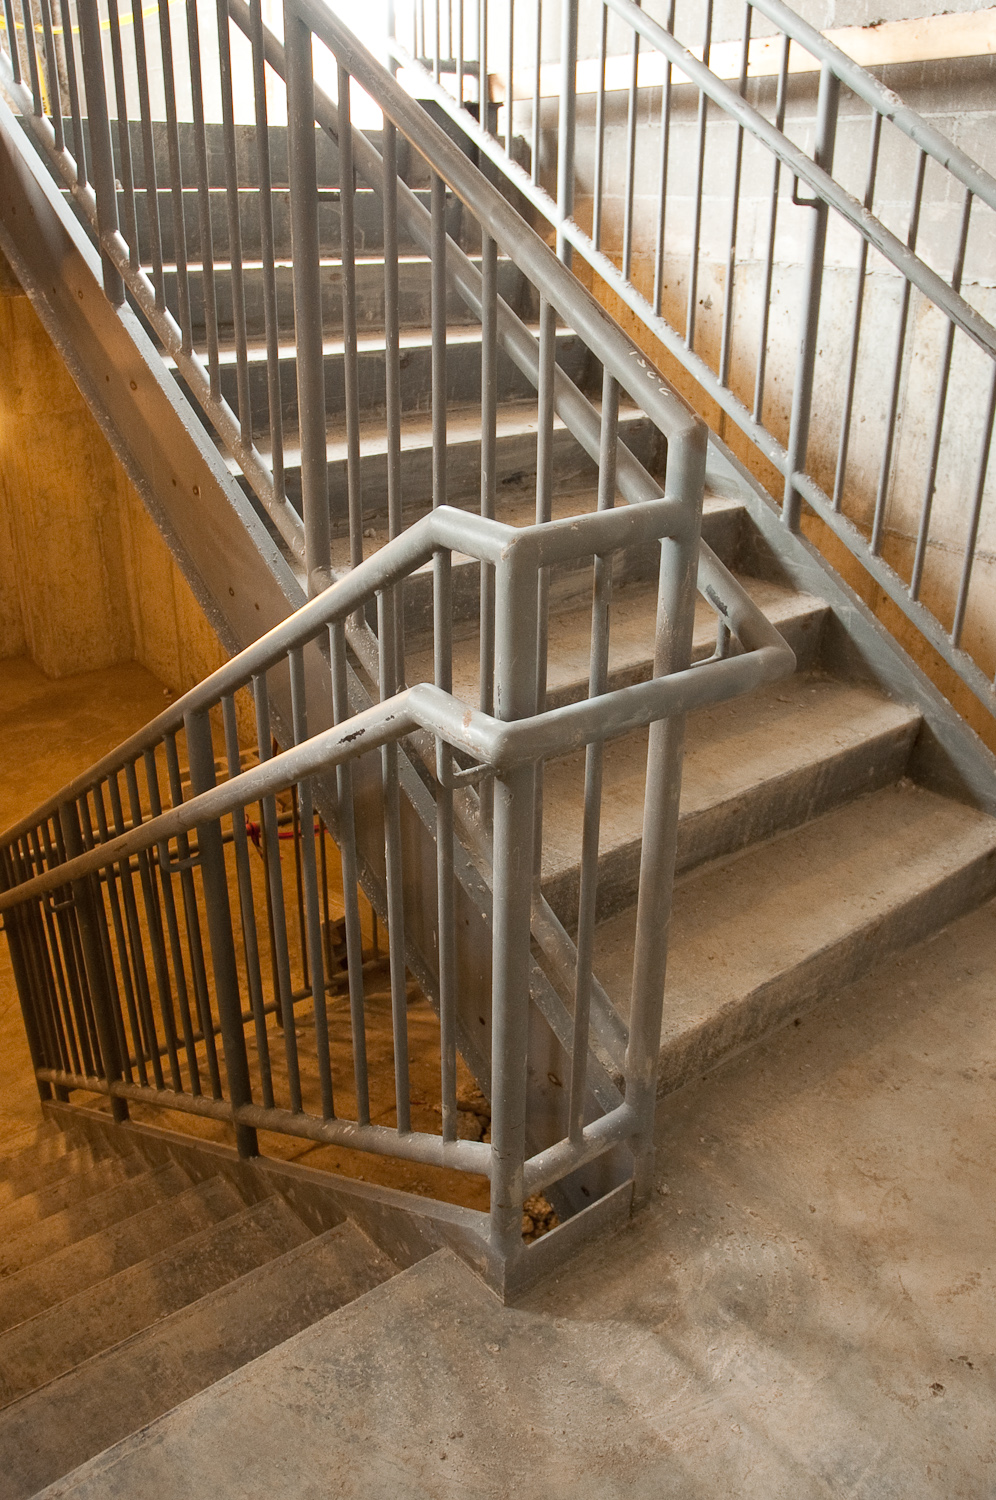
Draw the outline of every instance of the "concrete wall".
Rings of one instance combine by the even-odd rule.
[[[112,451],[29,302],[6,265],[0,266],[0,658],[27,654],[52,678],[137,659],[176,694],[195,684],[227,658],[163,540]]]
[[[957,598],[992,371],[992,363],[960,334],[955,339],[922,598],[948,628]],[[921,510],[947,322],[926,299],[914,291],[901,365],[900,413],[891,469],[884,556],[908,578]],[[845,512],[867,532],[871,524],[882,461],[902,288],[899,277],[874,251],[869,259],[844,502]],[[996,173],[995,57],[894,65],[876,70],[882,82],[992,173]],[[859,236],[836,221],[828,235],[809,461],[809,472],[832,495],[844,402]],[[749,139],[745,142],[735,260],[731,386],[748,406],[753,406],[772,183],[772,157]],[[781,172],[763,422],[783,442],[787,438],[801,314],[802,262],[812,211],[791,204],[791,177]],[[712,107],[708,126],[696,314],[696,351],[717,369],[725,294],[736,127]],[[671,325],[685,332],[697,145],[697,92],[686,85],[673,92],[662,309]],[[632,280],[650,296],[658,213],[661,91],[651,87],[639,93]],[[996,459],[989,464],[963,644],[991,676],[996,666]],[[962,208],[961,190],[932,163],[926,173],[917,252],[945,277],[951,273]],[[617,262],[621,254],[627,143],[626,95],[616,92],[607,99],[602,247]],[[887,125],[883,133],[875,211],[900,238],[906,239],[917,149]],[[975,204],[961,294],[990,322],[996,322],[996,213]],[[623,320],[668,374],[777,496],[783,481],[746,443],[666,351],[627,317]],[[834,174],[857,198],[863,197],[869,144],[868,107],[843,92]],[[579,99],[576,215],[585,228],[591,224],[594,169],[594,98]],[[810,152],[814,139],[817,75],[802,74],[790,79],[785,133]],[[796,7],[821,29],[869,21],[866,8],[828,1]],[[556,158],[556,99],[543,105],[542,181],[553,190]],[[716,40],[741,34],[742,6],[718,5]],[[749,81],[748,98],[771,118],[775,79]],[[896,0],[873,18],[898,19],[930,13],[931,8]],[[694,8],[678,5],[679,37],[690,45],[701,22]],[[555,21],[544,9],[546,55],[557,56]],[[517,106],[522,136],[530,137],[529,104]],[[581,55],[595,55],[597,45],[582,25]],[[625,52],[623,34],[609,35],[609,55]],[[772,30],[758,15],[754,34]],[[645,7],[662,15],[659,0]]]

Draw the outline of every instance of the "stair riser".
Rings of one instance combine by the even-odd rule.
[[[36,1162],[21,1161],[16,1170],[4,1172],[0,1182],[0,1210],[24,1195],[38,1191],[57,1182],[74,1171],[85,1170],[94,1164],[97,1156],[90,1149],[84,1149],[56,1155],[48,1161],[43,1159]]]
[[[370,190],[354,194],[354,244],[357,255],[383,252],[383,201]],[[241,189],[238,195],[241,253],[245,259],[258,259],[262,252],[262,244],[258,189]],[[338,189],[326,189],[320,194],[318,212],[321,253],[326,256],[338,256],[341,250],[341,215]],[[211,189],[210,198],[211,245],[214,259],[227,259],[230,253],[228,195],[223,189]],[[181,197],[187,262],[199,262],[202,258],[199,192],[194,188],[183,188]],[[290,260],[292,248],[288,189],[275,189],[271,195],[275,258]],[[170,190],[159,189],[156,195],[160,224],[161,258],[168,263],[176,260],[176,239],[174,225],[174,196]],[[143,189],[135,194],[135,214],[142,260],[151,263],[151,207],[148,193]],[[467,248],[468,243],[463,233],[463,211],[460,201],[450,196],[447,205],[447,232]],[[399,227],[399,255],[422,254],[420,246]],[[119,219],[123,228],[127,223],[125,194],[119,194]],[[423,191],[417,194],[424,207],[429,207],[429,194]]]
[[[664,1095],[701,1076],[815,1004],[827,1000],[891,955],[908,949],[996,894],[996,851],[975,859],[899,908],[869,922],[796,967],[788,970],[697,1028],[665,1043],[660,1054],[658,1095]]]
[[[118,1160],[108,1158],[89,1171],[71,1177],[14,1201],[0,1210],[0,1236],[14,1236],[30,1229],[41,1221],[85,1200],[94,1194],[122,1183],[130,1177],[138,1175],[140,1168],[138,1162],[129,1157]]]
[[[499,435],[497,465],[499,475],[498,510],[500,518],[502,493],[517,495],[536,486],[536,434]],[[554,432],[553,451],[554,493],[570,493],[593,487],[597,479],[596,467],[568,432],[560,430]],[[480,494],[480,442],[451,443],[447,450],[447,503],[474,505]],[[414,511],[432,504],[432,455],[429,446],[402,452],[402,480],[405,507]],[[369,453],[361,458],[364,515],[373,521],[387,515],[387,455]],[[660,442],[658,433],[645,418],[625,424],[627,445],[652,474],[655,470]],[[333,526],[344,530],[347,518],[346,463],[338,461],[329,464],[329,491]],[[295,505],[300,506],[300,471],[287,471],[288,493]]]
[[[399,314],[402,327],[426,328],[431,320],[430,265],[420,259],[399,264]],[[359,333],[381,331],[384,326],[384,269],[380,261],[356,263],[356,314]],[[265,338],[264,283],[261,268],[249,266],[243,270],[244,303],[247,335],[251,341]],[[322,271],[322,320],[326,336],[343,333],[342,280],[339,266],[325,266]],[[521,272],[508,261],[501,261],[498,274],[499,294],[521,316],[530,319],[537,316],[530,289]],[[294,329],[293,273],[290,265],[277,265],[274,278],[277,322],[282,337],[292,338]],[[217,325],[221,338],[234,338],[235,321],[231,271],[217,268],[214,275]],[[203,294],[203,272],[198,267],[188,272],[193,338],[202,343],[206,329]],[[476,320],[457,292],[450,291],[447,300],[447,320],[450,325],[469,326]],[[177,274],[173,269],[164,272],[164,295],[168,309],[179,320]]]
[[[756,786],[747,795],[679,819],[677,873],[686,873],[711,860],[723,857],[803,824],[866,793],[891,785],[905,773],[917,729],[916,723],[863,742],[834,757]],[[608,919],[635,903],[638,888],[641,841],[635,838],[605,850],[599,858],[597,921]],[[544,894],[569,932],[576,932],[581,869],[579,865],[543,881]]]
[[[481,401],[481,345],[476,342],[453,342],[446,351],[447,394],[450,402],[467,404]],[[425,344],[401,350],[401,398],[403,413],[431,410],[432,368],[431,349]],[[372,413],[383,413],[386,402],[384,352],[380,350],[362,351],[358,355],[359,405],[362,418],[369,422]],[[565,333],[558,339],[558,362],[581,388],[590,389],[592,382],[592,362],[585,345],[574,335]],[[345,367],[341,353],[327,355],[325,362],[325,398],[328,417],[342,419],[345,408]],[[497,387],[499,401],[535,399],[535,388],[504,354],[498,360]],[[296,431],[298,420],[297,362],[289,357],[280,361],[282,419],[288,431]],[[263,361],[252,361],[248,367],[250,402],[262,432],[269,433],[267,369]],[[234,410],[238,410],[238,376],[235,366],[227,363],[221,370],[221,391]]]
[[[238,125],[235,132],[237,181],[240,187],[253,188],[259,185],[257,134],[255,125]],[[226,187],[226,161],[223,124],[215,122],[205,125],[208,186],[219,189]],[[323,130],[316,129],[317,186],[322,190],[340,187],[339,154],[337,145]],[[287,128],[281,125],[270,125],[268,131],[270,176],[273,187],[286,188],[289,182]],[[193,123],[180,121],[177,131],[181,180],[184,186],[197,185],[199,169],[196,133]],[[166,122],[159,120],[152,122],[155,179],[159,188],[171,181],[169,139]],[[399,170],[409,185],[424,188],[429,186],[428,169],[418,155],[411,153],[405,141],[399,137]],[[136,188],[145,188],[147,177],[141,122],[131,121],[129,130],[132,182]],[[116,172],[120,181],[124,182],[120,144],[115,138],[114,149]],[[364,132],[377,150],[381,149],[382,132],[377,131]],[[72,122],[66,120],[67,143],[72,141]],[[89,156],[89,132],[84,120],[83,131]]]

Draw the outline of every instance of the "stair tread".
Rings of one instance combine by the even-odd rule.
[[[55,1184],[64,1177],[86,1170],[96,1165],[98,1159],[89,1145],[77,1144],[62,1153],[53,1153],[48,1160],[33,1147],[14,1158],[0,1164],[0,1211],[20,1198]]]
[[[153,1204],[175,1196],[190,1187],[190,1181],[178,1166],[171,1164],[128,1179],[67,1207],[62,1210],[8,1235],[0,1232],[0,1276],[11,1274],[65,1248],[74,1242],[132,1215]]]
[[[0,1238],[15,1234],[79,1201],[95,1195],[147,1170],[146,1166],[136,1155],[106,1158],[40,1189],[17,1198],[0,1208]]]
[[[177,1245],[162,1249],[155,1246],[148,1257],[0,1334],[0,1406],[7,1405],[96,1355],[311,1239],[311,1233],[281,1198],[273,1197],[199,1230]]]
[[[906,781],[867,795],[764,844],[700,869],[677,882],[671,928],[662,1038],[662,1067],[666,1083],[683,1081],[802,1007],[865,971],[889,932],[893,942],[923,936],[961,911],[959,877],[975,902],[990,895],[996,870],[996,819]],[[629,1007],[635,912],[632,908],[598,926],[595,942],[594,970],[624,1015]]]
[[[91,1457],[392,1276],[397,1268],[349,1221],[233,1281],[32,1392],[0,1412],[0,1463],[8,1500],[25,1500]]]
[[[246,1204],[233,1186],[219,1176],[191,1186],[176,1196],[144,1208],[0,1279],[0,1331],[54,1306],[147,1257],[150,1243],[163,1250],[201,1229],[239,1212]]]
[[[752,827],[742,804],[766,788],[783,802],[782,815],[787,821],[792,780],[804,777],[807,790],[803,805],[817,804],[835,762],[856,752],[863,762],[857,773],[867,781],[875,775],[875,742],[900,740],[907,747],[921,719],[917,711],[887,698],[874,687],[811,674],[797,674],[792,678],[688,716],[680,807],[679,869],[691,865],[696,834],[711,814],[735,817],[742,845],[768,833]],[[604,759],[600,851],[602,862],[616,850],[639,846],[643,816],[648,731],[641,730],[608,743]],[[584,750],[547,764],[544,779],[543,877],[546,883],[577,867],[583,823]],[[869,789],[852,779],[839,788],[827,787],[824,796]],[[714,857],[711,846],[701,857]]]
[[[649,677],[652,664],[657,592],[654,582],[634,581],[614,590],[610,636],[609,663],[610,687],[617,687]],[[587,696],[590,653],[591,599],[584,605],[552,611],[549,628],[548,702],[569,701],[572,696]],[[772,581],[741,576],[738,580],[775,628],[801,615],[826,611],[825,602]],[[467,701],[475,701],[479,691],[479,651],[477,629],[472,625],[454,630],[453,659],[453,692]],[[701,659],[713,653],[716,635],[716,615],[703,600],[697,602],[692,659]],[[408,681],[432,680],[432,650],[419,642],[406,652]]]

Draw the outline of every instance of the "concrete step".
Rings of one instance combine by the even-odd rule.
[[[98,1232],[149,1207],[176,1197],[190,1187],[190,1179],[173,1163],[164,1167],[127,1178],[17,1231],[5,1232],[5,1223],[0,1219],[0,1276],[11,1275],[65,1249],[75,1242]]]
[[[45,1219],[75,1204],[95,1196],[147,1171],[147,1166],[136,1155],[107,1158],[86,1166],[81,1157],[79,1165],[82,1169],[14,1200],[0,1209],[0,1241],[18,1234]]]
[[[449,402],[464,404],[481,399],[481,329],[468,326],[449,329],[447,338],[446,373]],[[401,334],[401,399],[404,412],[426,411],[431,405],[431,336],[428,329],[410,329]],[[373,412],[384,413],[386,405],[384,340],[380,332],[359,337],[358,347],[359,408],[367,421]],[[258,439],[269,445],[271,426],[268,403],[268,372],[265,346],[256,342],[248,351],[247,374],[250,403]],[[582,340],[566,329],[557,334],[557,362],[582,389],[593,390],[598,377],[594,361]],[[327,414],[341,425],[345,408],[345,371],[342,338],[325,340],[325,398]],[[282,423],[292,432],[298,425],[297,353],[292,341],[280,345],[279,371]],[[534,389],[507,356],[498,355],[497,392],[499,401],[534,399]],[[234,347],[223,347],[219,357],[221,392],[234,409],[238,410],[238,372]]]
[[[139,1211],[5,1277],[0,1278],[0,1330],[5,1330],[52,1307],[146,1259],[152,1246],[160,1252],[241,1211],[246,1206],[234,1186],[217,1176]]]
[[[549,635],[548,705],[554,706],[587,698],[590,651],[591,607],[590,567],[583,569],[566,581],[551,613]],[[609,654],[609,688],[615,689],[648,679],[652,673],[656,607],[656,584],[639,578],[614,589]],[[771,581],[740,576],[739,581],[795,651],[800,665],[807,667],[815,661],[827,608],[824,602]],[[465,626],[454,632],[453,663],[453,692],[467,702],[479,700],[479,650],[475,614],[478,596],[473,575],[467,578],[467,600],[460,600]],[[694,661],[708,658],[715,649],[716,615],[702,599],[697,602],[693,652]],[[406,657],[408,682],[432,680],[432,651],[425,636],[413,638]],[[645,549],[643,555],[650,571],[656,570],[656,557]]]
[[[381,198],[370,189],[360,189],[353,196],[354,244],[357,255],[383,251],[383,215]],[[262,250],[259,190],[240,186],[237,199],[242,257],[258,260]],[[341,214],[339,189],[319,190],[318,202],[320,252],[326,255],[338,254],[341,249]],[[217,186],[207,191],[213,257],[227,259],[230,252],[228,192]],[[277,187],[270,194],[275,256],[290,259],[292,248],[288,188]],[[181,192],[187,261],[202,261],[199,191],[187,186]],[[165,262],[175,261],[174,195],[162,187],[156,195],[162,257]],[[135,214],[141,257],[151,264],[151,216],[149,196],[144,190],[135,195]],[[472,228],[474,223],[463,212],[460,200],[448,193],[447,206],[447,233],[462,243],[465,227]],[[399,228],[399,254],[419,254],[419,246]],[[119,193],[119,220],[124,231],[127,225],[125,194]],[[415,194],[428,210],[430,194],[423,190]]]
[[[421,254],[399,260],[398,291],[399,318],[403,327],[424,327],[430,320],[430,261]],[[359,329],[383,329],[385,282],[383,258],[367,253],[355,263],[356,304]],[[341,262],[337,254],[321,259],[322,319],[325,334],[332,335],[343,330]],[[261,263],[245,258],[242,273],[245,315],[248,334],[255,338],[265,335],[264,278]],[[498,294],[522,317],[535,318],[538,311],[530,288],[522,272],[505,257],[498,263]],[[234,329],[233,280],[229,263],[218,258],[213,269],[218,330],[231,333]],[[290,338],[294,331],[293,274],[289,261],[276,264],[274,278],[278,327]],[[205,327],[203,272],[193,265],[188,271],[194,339],[202,340]],[[464,327],[476,320],[458,292],[450,290],[447,300],[447,324]],[[178,317],[177,273],[174,266],[164,267],[164,294],[169,310]]]
[[[15,1180],[30,1166],[40,1167],[57,1163],[65,1158],[73,1146],[62,1131],[53,1126],[46,1126],[37,1130],[27,1127],[7,1137],[4,1143],[8,1148],[0,1157],[0,1185]]]
[[[59,1143],[65,1140],[58,1128],[48,1122],[37,1124],[29,1124],[16,1117],[0,1114],[0,1166],[23,1152],[29,1152],[37,1146],[43,1154],[50,1149],[57,1152]]]
[[[499,408],[497,423],[497,471],[499,476],[498,513],[505,495],[535,494],[536,452],[536,402],[507,401]],[[449,408],[447,428],[447,499],[450,504],[474,506],[480,503],[481,410],[479,405]],[[406,511],[405,525],[430,506],[432,491],[432,440],[430,412],[421,411],[405,415],[401,429],[403,503]],[[364,520],[374,527],[387,516],[387,438],[381,418],[361,419],[361,483]],[[598,479],[595,464],[558,419],[554,428],[554,487],[562,494],[588,488]],[[340,540],[345,534],[347,516],[346,485],[347,449],[341,421],[329,434],[328,449],[330,510],[333,528]],[[631,411],[619,422],[624,441],[652,473],[658,468],[661,448],[660,435],[644,415]],[[283,436],[287,496],[299,510],[301,505],[300,450],[297,434],[291,429]],[[268,447],[261,437],[257,447],[268,457]],[[235,462],[222,455],[237,479]]]
[[[281,1198],[274,1197],[203,1229],[171,1248],[157,1249],[148,1258],[38,1314],[0,1334],[0,1407],[5,1406],[155,1323],[310,1240],[310,1232]]]
[[[671,1091],[867,972],[876,961],[919,940],[991,896],[996,888],[996,819],[905,781],[855,800],[765,844],[699,869],[677,883],[672,921],[659,1074],[660,1092]],[[628,1014],[636,911],[632,907],[597,928],[594,968],[622,1014]]]
[[[352,1223],[345,1223],[215,1291],[25,1396],[0,1413],[0,1470],[4,1475],[4,1500],[25,1500],[88,1459],[394,1275],[396,1268]]]
[[[24,1151],[0,1165],[0,1210],[27,1194],[40,1191],[68,1176],[90,1170],[101,1156],[89,1144],[76,1146],[61,1152],[53,1151],[47,1160],[43,1152],[36,1148]]]
[[[687,723],[678,846],[679,873],[757,843],[902,778],[920,722],[919,714],[863,684],[851,684],[817,675],[800,674],[747,696],[691,715]],[[599,860],[598,919],[605,920],[636,900],[646,779],[647,731],[609,742],[605,747]],[[576,928],[579,895],[585,756],[582,752],[547,764],[544,779],[543,888],[548,900],[569,931]]]

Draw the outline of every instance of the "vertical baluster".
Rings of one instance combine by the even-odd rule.
[[[264,1000],[245,810],[236,808],[232,816],[233,839],[238,887],[244,959],[260,1072],[263,1107],[272,1108],[274,1101]],[[239,775],[241,768],[238,733],[234,701],[229,695],[222,699],[222,706],[228,774],[230,778]]]
[[[288,1073],[289,1108],[296,1113],[303,1109],[286,922],[286,911],[279,848],[279,831],[274,797],[263,798],[261,805],[262,842],[268,893],[268,908],[272,925],[271,947],[273,952],[279,1014],[282,1020],[284,1050]],[[261,765],[272,757],[271,723],[266,678],[261,675],[252,680],[257,728],[257,749]]]
[[[205,333],[211,394],[217,400],[220,396],[220,374],[214,258],[203,92],[199,25],[196,0],[186,0],[187,33],[197,184],[198,222],[200,242],[202,288]]]
[[[66,913],[62,929],[64,958],[70,973],[80,1037],[87,1036],[96,1061],[96,1072],[100,1072],[100,1043],[87,976],[78,915],[71,892],[60,898],[60,909]],[[68,858],[61,822],[56,822],[55,829],[59,863],[65,863]],[[51,975],[43,935],[39,932],[39,956],[51,990]],[[53,1012],[54,1024],[58,1027],[57,1012]],[[119,1054],[123,1068],[127,1057]]]
[[[490,90],[488,72],[488,46],[489,0],[479,0],[479,114],[481,127],[490,134]]]
[[[322,305],[317,204],[317,175],[311,33],[288,6],[284,9],[286,71],[298,398],[301,456],[303,513],[309,589],[318,593],[326,584],[330,558],[330,537]]]
[[[464,0],[457,0],[457,36],[456,59],[456,96],[461,106],[464,104]]]
[[[141,1029],[124,920],[122,915],[118,889],[118,875],[128,863],[122,859],[116,866],[108,865],[105,870],[107,897],[111,912],[125,1001],[124,1008],[128,1017],[134,1043],[137,1069],[142,1083],[147,1084],[146,1049],[140,1045]],[[123,1075],[128,1082],[132,1081],[129,1051],[119,1002],[115,1007],[116,1027],[122,1063]],[[102,787],[98,786],[93,793],[100,843],[107,843],[109,836],[107,819]]]
[[[388,535],[391,539],[401,533],[403,522],[403,501],[401,447],[400,317],[399,312],[397,131],[385,116],[383,140],[383,229],[385,284],[385,409],[387,448]],[[404,679],[404,585],[402,581],[394,588],[392,609],[395,634],[395,656],[396,680],[399,687]]]
[[[359,394],[354,209],[354,181],[350,95],[350,76],[341,63],[338,69],[342,284],[342,303],[344,350],[344,381],[347,448],[347,488],[351,566],[357,566],[363,556],[363,517],[360,457]]]
[[[795,372],[787,448],[786,471],[782,518],[790,530],[798,531],[801,519],[801,499],[794,477],[804,471],[807,455],[822,289],[828,209],[826,203],[817,198],[808,205],[812,215],[805,257],[801,305],[802,319]],[[827,63],[821,67],[818,97],[814,162],[828,172],[832,170],[840,92],[840,82]]]
[[[701,230],[705,159],[706,135],[708,119],[708,99],[704,92],[699,90],[696,132],[695,194],[693,211],[685,340],[689,350],[694,349]],[[713,0],[706,0],[704,21],[703,62],[708,68],[710,60],[713,13]]]
[[[884,533],[886,508],[889,494],[899,402],[912,284],[904,276],[896,335],[884,446],[878,481],[870,546],[874,555],[880,554]],[[907,239],[908,248],[915,249],[918,232],[926,161],[926,153],[919,151]]]
[[[46,1049],[46,1033],[43,1018],[43,1002],[32,963],[28,930],[29,918],[27,908],[22,906],[7,911],[4,916],[4,927],[30,1056],[40,1100],[47,1101],[52,1097],[52,1085],[37,1079],[37,1074],[49,1064]],[[12,848],[0,846],[0,889],[10,890],[18,882]],[[9,31],[8,36],[15,37],[16,33]]]
[[[303,910],[305,921],[305,938],[313,1006],[317,1061],[323,1117],[330,1120],[335,1114],[331,1069],[325,975],[316,860],[313,795],[310,780],[306,779],[297,785],[297,796],[300,813],[299,844],[303,878]],[[293,733],[295,744],[303,743],[308,737],[303,651],[298,647],[290,653]]]
[[[121,185],[125,237],[128,243],[130,265],[133,271],[138,271],[141,262],[137,222],[130,133],[130,125],[117,0],[108,0],[108,21],[110,36],[118,129],[118,173]]]
[[[252,47],[256,128],[257,166],[265,329],[267,356],[267,381],[271,468],[275,492],[279,498],[285,498],[286,488],[284,465],[283,418],[275,273],[275,242],[268,110],[266,87],[262,0],[250,0],[250,30]]]
[[[149,852],[150,881],[154,890],[153,865],[158,866],[162,900],[182,1028],[191,1094],[196,1097],[202,1095],[202,1089],[195,1031],[181,937],[169,864],[169,845],[163,842]],[[158,817],[162,811],[155,754],[152,750],[144,752],[143,760],[151,817]],[[133,785],[129,780],[129,793],[133,819],[140,810],[136,778]],[[164,979],[168,989],[168,973]]]
[[[541,131],[541,78],[542,56],[542,0],[535,0],[535,58],[532,109],[531,157],[531,177],[534,184],[539,183]]]
[[[855,280],[854,303],[844,402],[841,422],[832,505],[840,513],[843,504],[860,341],[868,251],[868,243],[864,236],[859,236],[858,255]],[[873,203],[881,134],[882,116],[875,110],[872,116],[872,127],[869,168],[864,199],[864,207],[870,210]]]
[[[145,962],[142,936],[129,861],[120,861],[119,868],[140,1010],[148,1039],[148,1054],[157,1088],[164,1086],[159,1044]],[[164,1039],[174,1087],[179,1090],[181,1083],[175,1023],[171,1005],[161,1006]],[[126,830],[117,776],[112,776],[108,782],[115,833],[121,834]]]
[[[981,511],[990,459],[994,421],[996,417],[996,363],[994,365],[991,377],[972,502],[958,594],[954,616],[951,638],[955,646],[960,645],[964,624],[975,554]]]
[[[350,1011],[357,1099],[357,1119],[360,1124],[369,1123],[369,1096],[364,1001],[362,935],[358,897],[358,874],[352,768],[348,762],[337,767],[337,786]],[[339,725],[351,716],[347,685],[345,634],[341,622],[329,626],[334,722]],[[399,1097],[399,1129],[410,1129],[410,1123],[402,1123],[401,1105],[402,1093],[401,1079],[403,1074],[405,1098],[407,1094],[407,1056],[400,1058],[395,1055],[396,1086]]]
[[[160,44],[165,99],[166,131],[169,164],[174,258],[177,282],[178,321],[180,326],[183,351],[188,354],[192,349],[192,312],[187,257],[181,155],[175,89],[174,65],[169,0],[156,0],[159,20]]]
[[[44,113],[42,90],[35,42],[34,21],[29,0],[21,0],[21,6],[26,52],[27,56],[34,114],[36,118],[41,119]]]
[[[61,91],[57,62],[51,10],[51,0],[39,0],[42,18],[42,24],[45,55],[45,69],[50,107],[49,111],[54,133],[55,149],[61,152],[65,145]]]
[[[732,188],[722,323],[720,356],[718,373],[721,385],[728,386],[732,350],[734,294],[740,192],[743,157],[744,129],[738,125],[737,130]],[[745,8],[744,32],[738,81],[738,92],[742,98],[746,90],[753,9],[749,3]]]
[[[672,65],[669,59],[665,59],[665,73],[662,90],[660,130],[660,148],[658,172],[658,207],[655,235],[653,307],[657,316],[662,313],[664,283],[665,226],[667,217],[667,196],[670,155],[670,136],[672,89]],[[675,19],[675,0],[669,0],[665,26],[667,31],[673,35]]]
[[[229,1100],[234,1111],[252,1104],[252,1090],[249,1074],[228,885],[227,869],[220,820],[197,825],[198,853],[206,911],[216,1002],[225,1062]],[[210,721],[206,713],[184,715],[192,792],[194,796],[210,790],[216,783],[215,763]],[[234,1129],[239,1156],[250,1157],[258,1154],[257,1132],[253,1127],[237,1123]]]
[[[4,14],[8,53],[14,83],[20,85],[22,81],[20,51],[17,35],[17,27],[14,16],[12,0],[4,0]]]
[[[404,882],[401,825],[398,745],[392,742],[381,747],[381,763],[384,822],[387,918],[398,1129],[410,1129],[410,1109],[408,1084],[407,990],[404,931]],[[392,615],[396,607],[395,591],[388,590],[378,594],[379,688],[382,702],[399,691],[402,685],[400,666],[396,645],[398,637]],[[453,1047],[453,1075],[447,1069],[452,1015],[444,1017],[441,1004],[441,1020],[443,1064],[443,1137],[451,1116],[455,1133],[455,1041]]]
[[[482,376],[482,419],[480,507],[482,516],[493,519],[496,515],[497,480],[496,466],[497,390],[497,244],[485,231],[482,235],[482,323],[481,346]],[[495,638],[495,569],[493,564],[484,561],[480,565],[480,709],[492,715],[494,708]],[[486,828],[490,824],[493,800],[493,779],[489,776],[481,788],[481,813]]]
[[[143,0],[132,0],[132,16],[143,148],[144,175],[153,281],[157,309],[162,312],[166,309],[161,220],[159,208],[158,179],[155,152],[155,139],[151,110],[148,64]]]
[[[438,83],[441,75],[441,26],[440,0],[434,0],[434,23],[433,46],[433,79]]]
[[[66,68],[66,74],[73,131],[74,157],[77,170],[77,182],[81,187],[88,182],[88,155],[82,122],[83,114],[81,105],[75,41],[70,0],[60,0],[60,11],[62,22],[62,39]]]
[[[772,175],[765,264],[761,302],[761,317],[752,412],[755,422],[762,422],[771,300],[781,167],[778,156],[772,156]],[[775,126],[780,134],[784,126],[789,58],[791,39],[783,33],[779,67],[776,100]]]
[[[515,29],[514,4],[508,3],[507,8],[507,73],[505,150],[510,159],[513,155],[514,123],[514,33]]]
[[[101,240],[101,260],[104,294],[113,305],[118,306],[124,301],[124,283],[106,246],[106,240],[118,232],[116,175],[108,114],[106,86],[100,22],[96,0],[80,0],[78,8],[91,161],[91,172],[96,201],[98,229]]]
[[[99,887],[95,877],[89,876],[72,882],[72,893],[75,905],[88,992],[90,997],[99,1044],[102,1075],[109,1086],[119,1082],[122,1076],[122,1065],[112,1016],[105,957],[97,922],[96,909],[99,899]],[[66,852],[70,859],[84,852],[78,809],[75,804],[66,803],[60,807],[59,819]],[[119,1123],[128,1117],[127,1105],[123,1099],[112,1095],[112,1118]]]
[[[154,873],[155,850],[143,848],[136,856],[144,911],[152,957],[160,1012],[168,1045],[173,1087],[178,1091],[183,1091],[183,1080],[176,1023],[176,1013],[166,954],[166,940]],[[129,810],[132,826],[141,826],[143,819],[135,764],[129,761],[124,768]],[[179,1006],[184,1049],[189,1073],[193,1077],[191,1060],[195,1051],[189,1009]]]
[[[225,176],[229,243],[230,286],[232,303],[232,317],[236,359],[239,421],[242,441],[247,447],[253,443],[254,427],[248,371],[246,313],[239,194],[238,148],[234,115],[233,86],[230,27],[226,0],[216,0],[219,53]]]
[[[213,1096],[218,1100],[223,1097],[215,1036],[215,1024],[211,1006],[201,927],[200,915],[192,869],[192,853],[188,835],[184,832],[176,836],[178,873],[182,898],[191,971]],[[175,735],[169,734],[165,741],[166,756],[172,806],[177,807],[184,802]],[[168,844],[160,844],[160,861],[171,880]]]
[[[60,1052],[65,1059],[65,1070],[93,1075],[96,1071],[93,1055],[81,1011],[74,1026],[73,1004],[59,943],[57,916],[52,909],[53,903],[59,904],[60,898],[51,893],[40,898],[39,905],[45,937],[45,946],[48,960],[45,967],[50,977],[51,1011],[54,1023],[54,1034]],[[40,874],[46,867],[47,862],[39,829],[28,832],[26,842],[32,857],[32,874]],[[47,837],[44,841],[47,854],[48,844]]]
[[[597,740],[586,747],[574,1015],[568,1118],[570,1138],[579,1143],[584,1127],[593,964],[604,754],[604,744]],[[591,637],[588,696],[592,699],[608,691],[609,636],[613,578],[611,555],[594,557]],[[619,386],[606,370],[603,374],[601,434],[599,462],[598,510],[613,509],[615,499],[619,404]]]
[[[627,94],[627,115],[624,190],[624,212],[622,258],[622,274],[629,281],[632,267],[635,174],[637,137],[638,76],[639,72],[640,34],[634,30],[631,43],[629,84]]]
[[[919,598],[928,543],[931,514],[936,482],[954,344],[955,324],[948,318],[945,333],[927,473],[925,480],[920,520],[909,593],[914,600]],[[967,243],[973,195],[965,189],[963,209],[950,286],[956,293],[960,293]]]
[[[575,181],[576,94],[577,84],[578,14],[577,0],[564,0],[561,15],[561,47],[562,73],[558,120],[558,132],[556,253],[566,266],[571,264],[571,248],[564,235],[564,225],[573,217]]]

